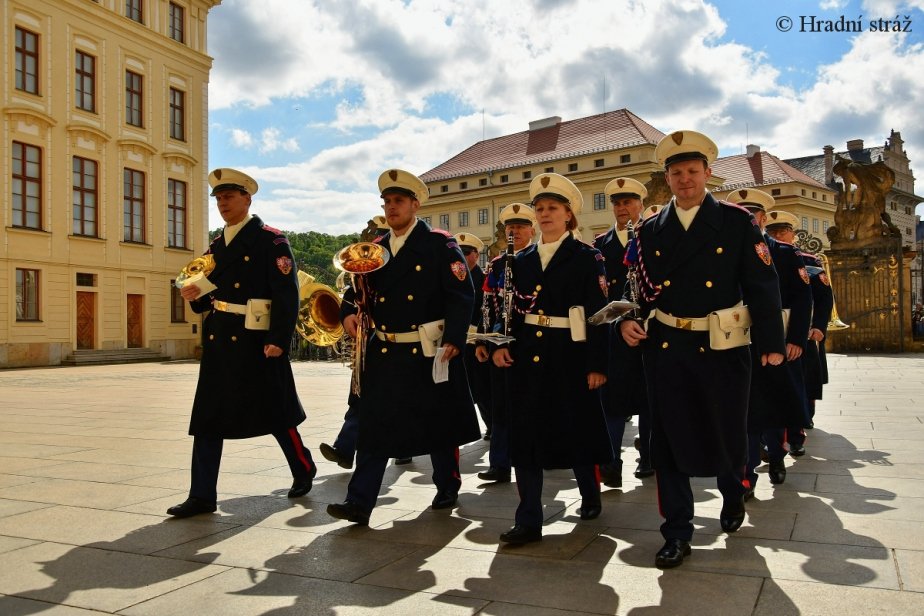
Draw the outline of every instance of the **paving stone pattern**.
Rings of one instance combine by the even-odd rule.
[[[313,492],[303,499],[286,499],[291,476],[272,437],[226,442],[219,488],[220,512],[184,520],[169,519],[164,509],[186,499],[191,451],[187,425],[199,369],[195,362],[0,371],[0,611],[1,615],[114,613],[135,615],[432,614],[479,614],[499,616],[562,616],[566,614],[683,614],[787,616],[797,614],[924,614],[924,360],[915,356],[829,356],[832,377],[801,459],[787,459],[789,474],[785,485],[770,486],[764,465],[745,525],[735,535],[722,534],[717,520],[722,503],[713,479],[694,479],[696,511],[693,554],[680,569],[662,572],[652,566],[662,542],[653,480],[634,480],[634,425],[623,442],[624,489],[603,492],[603,514],[594,521],[579,520],[580,497],[570,471],[546,473],[544,541],[517,548],[499,546],[497,535],[510,527],[518,499],[515,484],[485,485],[475,475],[487,467],[487,442],[479,441],[461,449],[463,488],[455,510],[431,512],[430,462],[419,457],[409,466],[389,467],[370,527],[358,527],[326,516],[326,504],[343,500],[350,474],[317,454],[317,444],[334,440],[345,412],[349,372],[339,364],[297,363],[293,369],[308,419],[300,428],[320,467]]]

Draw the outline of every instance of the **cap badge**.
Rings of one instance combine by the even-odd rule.
[[[674,133],[671,135],[672,140],[674,141],[676,145],[681,145],[683,140],[683,131],[679,131]]]
[[[465,234],[460,234],[459,239],[463,241],[463,243],[466,239],[466,238]]]
[[[625,182],[625,180],[623,179],[618,179],[617,181],[617,185],[621,188],[624,186]]]
[[[520,208],[520,204],[516,204],[512,206],[512,208],[514,213],[518,213]]]
[[[742,199],[746,199],[748,194],[748,191],[746,190],[741,190],[740,189],[739,194]]]
[[[392,181],[396,181],[398,177],[398,173],[397,170],[389,170],[388,174]]]
[[[460,261],[456,261],[450,265],[452,273],[461,281],[464,281],[467,275],[467,266]]]
[[[550,176],[545,176],[541,178],[540,182],[543,188],[547,188],[550,182],[551,178]]]
[[[733,313],[733,318],[735,322],[739,322],[740,321],[740,317],[739,313]]]
[[[214,174],[216,179],[220,180],[222,176],[222,171],[221,169],[217,169],[213,172]]]

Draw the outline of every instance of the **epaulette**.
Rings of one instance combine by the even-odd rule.
[[[752,215],[752,213],[744,207],[739,204],[734,203],[722,200],[717,200],[720,204],[740,210],[744,212],[749,215]]]
[[[447,231],[441,229],[435,228],[433,228],[430,230],[432,234],[433,233],[439,234],[445,236],[447,239],[455,237]]]
[[[212,244],[216,242],[223,237],[221,236],[223,235],[219,234],[209,243]]]
[[[268,225],[264,224],[265,225],[261,228],[264,230],[273,233],[277,235],[283,235],[285,234],[281,231]]]
[[[381,235],[383,236],[379,236],[372,240],[372,243],[377,244],[379,244],[385,236],[386,235]]]
[[[595,247],[591,244],[587,242],[582,239],[577,239],[576,241],[586,246],[595,250],[596,250],[596,247]]]
[[[608,232],[609,231],[598,234],[594,237],[594,241],[595,240],[599,239],[605,236]]]

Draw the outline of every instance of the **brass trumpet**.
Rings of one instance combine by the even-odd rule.
[[[352,374],[352,390],[358,397],[360,394],[360,382],[364,364],[366,346],[371,325],[370,308],[374,299],[374,291],[370,288],[365,275],[384,267],[390,258],[390,254],[386,248],[378,244],[369,242],[362,242],[347,246],[338,252],[333,259],[334,268],[349,274],[354,291],[354,305],[356,306],[359,323],[357,330],[357,339],[353,349],[353,356],[351,360]]]

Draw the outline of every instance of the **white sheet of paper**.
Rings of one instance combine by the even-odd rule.
[[[196,285],[200,289],[200,293],[196,299],[201,297],[206,294],[210,293],[217,288],[201,271],[195,275],[188,278],[184,281],[184,286],[188,284]]]
[[[443,362],[442,359],[447,349],[446,347],[440,347],[437,350],[433,360],[432,376],[434,383],[440,383],[448,381],[449,377],[449,362]]]

